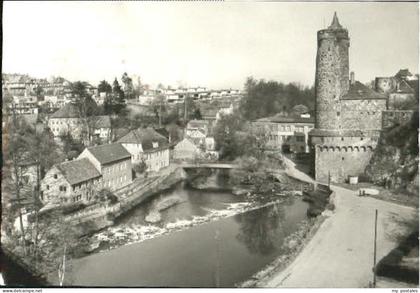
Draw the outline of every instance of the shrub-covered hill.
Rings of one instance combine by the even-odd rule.
[[[376,184],[393,189],[404,189],[412,193],[418,194],[418,183],[419,179],[418,174],[418,156],[419,152],[418,145],[418,136],[419,120],[418,112],[415,112],[411,120],[404,124],[397,124],[382,131],[376,150],[365,172],[369,180]]]

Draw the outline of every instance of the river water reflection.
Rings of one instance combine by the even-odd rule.
[[[232,287],[237,283],[245,280],[268,264],[280,255],[283,239],[296,230],[299,222],[306,218],[307,204],[298,198],[293,198],[283,203],[269,206],[258,209],[162,236],[142,242],[128,245],[74,260],[72,277],[74,285],[89,286],[128,286],[151,287]],[[226,204],[244,200],[243,198],[235,196],[228,192],[190,190],[179,184],[175,189],[162,194],[160,197],[170,196],[176,194],[183,199],[182,203],[166,210],[163,215],[164,222],[173,222],[179,219],[188,219],[195,215],[205,216],[207,209],[222,209]],[[144,224],[144,217],[148,210],[155,202],[151,201],[145,206],[137,208],[119,221],[118,225]]]

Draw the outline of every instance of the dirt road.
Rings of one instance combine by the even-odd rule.
[[[394,220],[412,217],[415,209],[367,197],[358,197],[354,191],[332,186],[336,194],[336,210],[321,226],[316,234],[299,255],[286,269],[275,275],[269,280],[259,285],[266,287],[366,287],[372,279],[374,236],[374,219],[375,209],[378,209],[377,261],[379,260],[391,251],[396,245],[396,240],[389,234],[402,229]],[[311,180],[308,176],[293,168],[293,163],[287,161],[288,171],[294,176],[306,180]]]

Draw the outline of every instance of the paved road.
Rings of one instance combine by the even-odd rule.
[[[374,226],[374,219],[375,209],[378,209],[378,226],[377,257],[378,261],[397,245],[395,241],[389,233],[401,229],[394,219],[412,217],[415,209],[367,197],[358,197],[354,191],[332,186],[332,188],[336,193],[336,209],[332,216],[326,219],[317,232],[297,258],[283,271],[275,275],[261,286],[268,287],[366,287],[372,279]],[[288,173],[307,181],[312,181],[310,177],[293,168],[293,163],[287,160]]]

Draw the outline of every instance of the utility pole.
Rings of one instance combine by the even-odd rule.
[[[328,171],[328,188],[330,191],[330,182],[331,178],[330,171]]]
[[[375,213],[375,219],[374,236],[374,253],[373,270],[373,274],[374,272],[373,279],[373,286],[375,289],[376,285],[376,260],[377,242],[377,225],[378,211],[376,208]]]
[[[184,120],[186,124],[187,118],[187,102],[188,94],[186,94],[184,98]]]
[[[216,247],[216,259],[215,278],[216,288],[220,288],[220,281],[221,275],[220,277],[221,261],[220,240],[220,232],[218,228],[217,228],[215,233]]]

